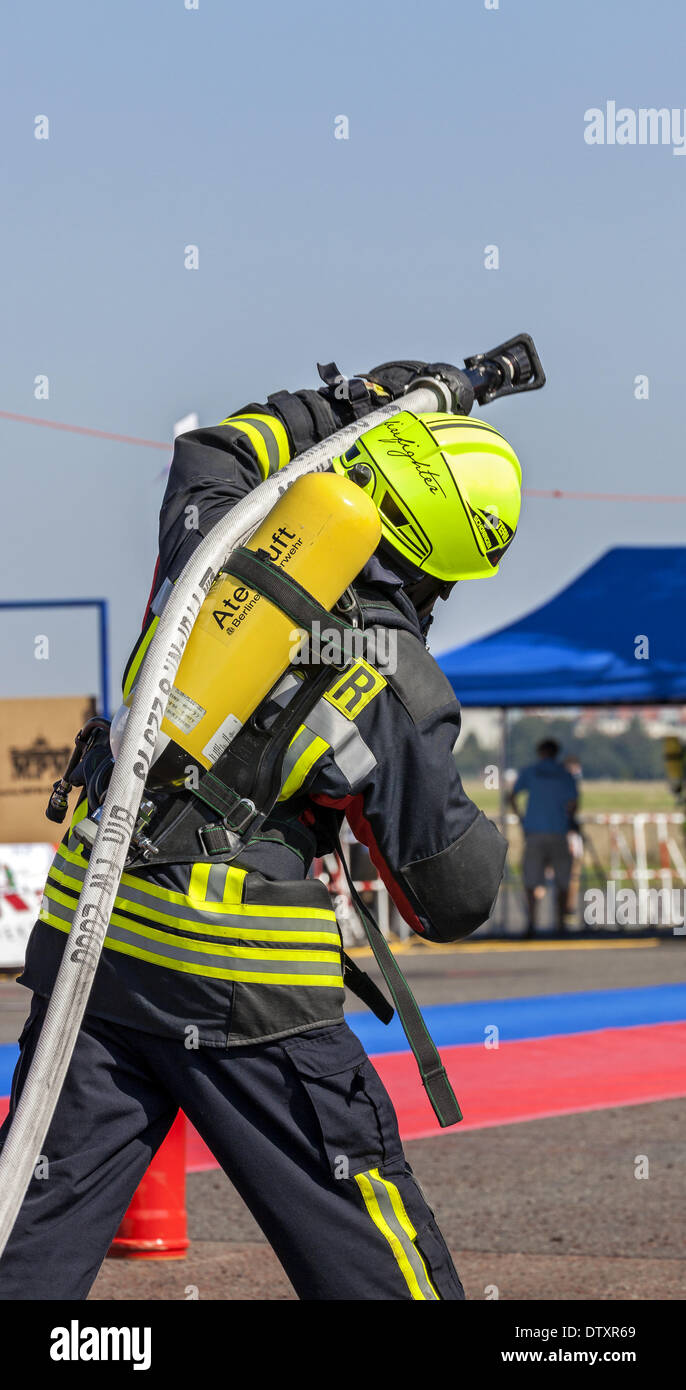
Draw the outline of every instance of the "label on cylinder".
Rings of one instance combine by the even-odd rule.
[[[209,741],[202,750],[202,754],[211,762],[215,762],[229,745],[242,726],[241,721],[234,715],[230,713],[223,721]]]
[[[204,716],[206,712],[205,708],[173,685],[168,698],[165,714],[165,719],[187,734],[193,730]]]

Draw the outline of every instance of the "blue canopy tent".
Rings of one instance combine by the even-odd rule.
[[[482,639],[439,655],[438,660],[464,707],[512,707],[628,703],[686,703],[686,547],[621,547],[610,550],[552,599],[514,623]]]
[[[607,552],[559,594],[518,621],[482,639],[442,654],[438,660],[464,707],[499,707],[501,711],[501,774],[508,766],[508,710],[515,707],[626,704],[686,703],[686,547],[618,547]],[[497,912],[496,928],[502,932],[511,912],[507,873]],[[507,812],[507,783],[500,775],[502,823]]]

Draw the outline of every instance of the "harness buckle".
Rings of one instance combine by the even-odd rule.
[[[258,815],[257,807],[252,799],[242,797],[225,817],[223,822],[227,829],[239,835],[243,835]]]
[[[248,798],[241,798],[222,821],[208,824],[198,827],[197,835],[205,855],[236,853],[242,839],[259,814],[254,802]]]

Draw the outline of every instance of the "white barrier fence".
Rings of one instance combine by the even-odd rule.
[[[598,815],[581,817],[584,825],[607,825],[610,848],[609,879],[616,880],[626,878],[640,886],[659,880],[660,886],[670,890],[674,887],[683,887],[686,882],[686,859],[684,855],[683,828],[685,818],[683,813],[643,813],[630,817],[617,814],[602,816]],[[652,849],[657,851],[657,863],[650,861],[648,827],[654,827],[654,843]],[[628,826],[631,832],[627,837]],[[677,837],[681,833],[681,842]]]
[[[574,859],[573,886],[574,900],[570,907],[570,916],[579,928],[585,926],[583,892],[587,884],[613,884],[619,889],[629,886],[639,891],[656,887],[669,892],[686,889],[686,856],[683,835],[685,816],[680,812],[587,814],[578,817],[583,836],[571,836]],[[522,845],[517,816],[508,814],[506,818],[506,832],[510,841],[509,869],[491,920],[481,931],[481,935],[521,930],[525,923],[526,913],[519,872]],[[329,885],[345,946],[366,945],[366,937],[351,899],[345,878],[332,855],[322,862],[321,878]],[[372,908],[385,935],[405,939],[413,934],[393,905],[384,883],[378,877],[355,881],[355,886]],[[343,840],[343,848],[349,863],[351,843]]]

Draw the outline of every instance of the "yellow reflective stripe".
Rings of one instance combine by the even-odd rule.
[[[278,417],[259,413],[250,412],[230,417],[225,423],[238,423],[254,421],[270,431],[276,443],[278,454],[278,465],[279,469],[291,460],[291,447],[286,429]]]
[[[197,863],[193,865],[189,881],[188,898],[204,904],[207,894],[209,873],[212,866],[211,863]]]
[[[70,859],[70,861],[86,870],[88,864],[83,845],[79,840],[75,842],[77,846],[76,850],[67,850],[67,845],[64,841],[59,844],[56,853]],[[88,815],[88,804],[86,797],[77,807],[71,819],[65,842],[70,841],[75,826]]]
[[[179,934],[171,934],[151,926],[134,921],[113,911],[109,920],[110,924],[123,927],[130,932],[147,940],[191,950],[201,955],[224,955],[231,958],[304,961],[311,963],[333,964],[330,951],[339,949],[338,939],[334,942],[330,935],[327,939],[329,950],[304,950],[281,948],[276,951],[272,948],[255,945],[245,946],[221,943],[217,941],[205,942]],[[74,906],[58,891],[46,897],[70,909]],[[293,934],[288,934],[286,939],[292,942],[297,939]]]
[[[388,1242],[414,1300],[418,1301],[441,1300],[429,1277],[426,1265],[415,1243],[417,1234],[408,1216],[398,1190],[395,1185],[382,1177],[378,1169],[354,1175],[370,1217]],[[388,1195],[396,1221],[402,1234],[392,1230],[382,1212],[371,1179],[380,1184]],[[418,1279],[417,1269],[421,1270],[428,1292],[424,1291]]]
[[[149,926],[145,926],[113,912],[110,919],[111,924],[123,927],[133,934],[153,943],[165,944],[189,950],[201,955],[224,955],[229,959],[295,961],[335,965],[331,951],[304,951],[289,949],[279,949],[275,952],[273,948],[256,946],[224,945],[216,941],[204,942],[181,935],[174,935]]]
[[[224,423],[235,424],[244,433],[254,448],[264,480],[269,476],[270,468],[270,462],[267,447],[261,433],[255,427],[241,421],[239,425],[231,419]]]
[[[302,785],[315,764],[329,749],[330,745],[323,739],[314,735],[312,741],[294,765],[288,777],[281,790],[279,801],[287,799],[295,793]],[[305,726],[301,726],[295,737],[299,736]]]
[[[48,881],[46,883],[45,892],[50,885],[49,880],[50,877],[57,878],[65,887],[73,889],[76,895],[79,895],[83,886],[82,880],[73,878],[68,875],[58,868],[53,864],[49,871]]]
[[[111,921],[147,935],[143,923],[119,916],[116,910],[134,912],[164,926],[174,927],[180,932],[186,930],[200,935],[217,936],[231,940],[253,940],[300,943],[311,945],[338,945],[338,937],[334,914],[321,909],[321,916],[332,924],[329,931],[295,930],[291,928],[236,927],[224,925],[221,921],[210,924],[187,918],[172,917],[149,907],[143,907],[121,896],[116,896]],[[75,911],[75,902],[48,881],[45,886],[44,897]],[[269,910],[270,917],[277,916],[282,920],[288,920],[291,916],[286,909]],[[58,871],[50,871],[67,885],[74,883]],[[253,915],[265,915],[269,909],[253,907]],[[299,910],[294,910],[291,920],[301,920],[301,914]],[[81,883],[76,883],[76,895],[81,890]]]
[[[332,913],[327,909],[302,906],[284,907],[242,903],[225,896],[224,903],[203,902],[203,912],[225,915],[245,917],[272,917],[284,919],[332,920]],[[124,873],[120,883],[157,900],[192,909],[193,905],[189,902],[188,895],[158,886],[149,882],[144,878]],[[81,866],[86,863],[82,858],[60,846],[59,853],[67,862],[73,862]],[[54,865],[50,872],[67,882],[67,876]],[[241,883],[247,871],[230,868],[230,874],[241,875]],[[235,885],[230,891],[238,893],[238,889]],[[79,892],[82,885],[79,880],[78,886]],[[227,914],[228,904],[232,910]],[[139,904],[135,910],[142,910]]]
[[[252,413],[227,417],[221,424],[233,427],[238,431],[244,433],[254,450],[264,479],[279,469],[290,460],[290,447],[285,428],[276,417]],[[276,447],[271,450],[265,436],[266,431]]]
[[[125,700],[130,693],[144,657],[149,646],[159,621],[159,616],[156,615],[153,619],[141,640],[130,667],[127,673],[126,679],[123,688],[123,693]]]
[[[203,910],[215,910],[223,906],[241,904],[244,884],[247,871],[220,864],[215,865],[211,863],[196,863],[192,867],[189,883],[188,899],[202,906]],[[218,871],[224,868],[225,874],[222,902],[218,903],[215,897],[208,899],[210,874],[213,869]],[[137,884],[138,891],[147,891]]]
[[[223,899],[224,906],[229,904],[238,906],[242,904],[243,885],[247,872],[230,866],[227,873]],[[210,909],[214,904],[207,903],[205,908]]]
[[[212,913],[218,916],[237,916],[249,919],[253,917],[269,917],[291,919],[331,920],[333,914],[327,909],[302,906],[282,907],[226,901],[222,903],[203,902],[202,910],[206,913]],[[166,901],[192,910],[193,905],[184,894],[160,888],[141,879],[124,874],[121,881],[123,885],[134,888],[146,897],[149,895],[162,902]],[[143,911],[139,903],[135,910]],[[145,911],[153,911],[146,906]]]
[[[252,972],[197,965],[190,962],[179,961],[106,937],[104,943],[107,948],[178,972],[207,977],[224,979],[236,982],[266,984],[270,985],[279,984],[294,986],[317,986],[342,989],[342,976],[298,975]],[[70,931],[68,924],[47,914],[41,914],[41,919],[66,934]]]

